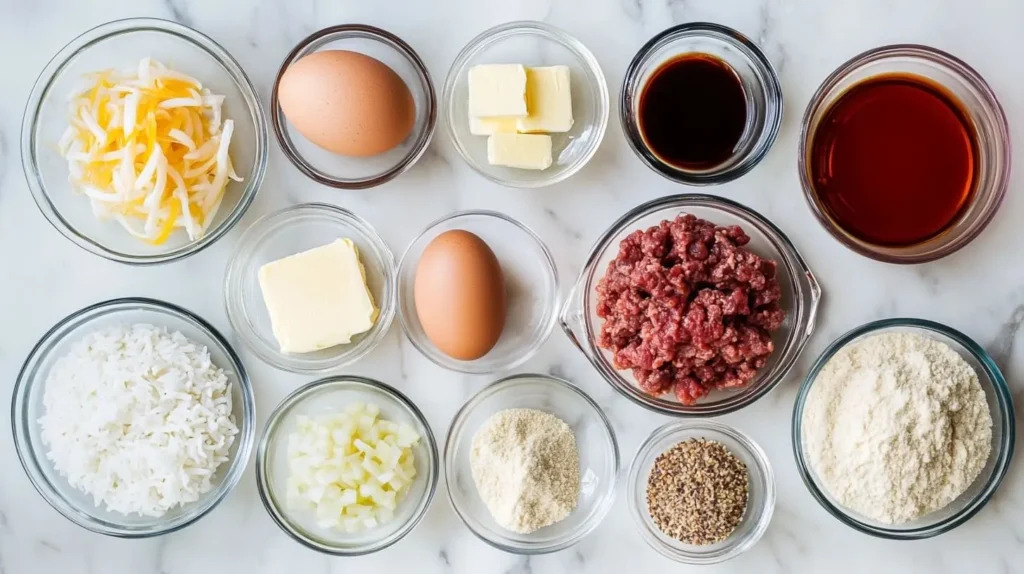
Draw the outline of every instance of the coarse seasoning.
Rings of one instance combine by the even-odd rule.
[[[680,442],[657,457],[648,478],[646,499],[650,515],[660,530],[668,536],[687,544],[708,545],[725,541],[741,522],[747,508],[749,496],[749,475],[745,464],[722,443],[702,438],[694,438]]]
[[[499,525],[513,532],[526,534],[563,520],[575,509],[580,491],[579,457],[575,435],[567,423],[552,414],[535,409],[515,408],[497,412],[487,420],[473,438],[470,460],[471,472],[479,493],[492,516]]]

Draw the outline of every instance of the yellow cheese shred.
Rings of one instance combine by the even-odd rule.
[[[183,229],[191,241],[201,238],[213,224],[229,181],[243,181],[234,171],[228,151],[234,128],[232,119],[222,120],[223,96],[212,93],[197,80],[171,69],[151,58],[144,58],[137,67],[124,71],[106,70],[87,75],[85,86],[69,98],[70,119],[59,145],[61,154],[68,162],[70,182],[75,190],[89,197],[93,213],[99,218],[116,220],[132,235],[155,245],[163,244],[179,229]]]

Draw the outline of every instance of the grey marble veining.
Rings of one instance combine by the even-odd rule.
[[[1013,0],[741,0],[237,0],[0,0],[0,46],[3,86],[0,96],[0,347],[0,388],[7,397],[25,354],[44,331],[68,313],[102,299],[131,295],[158,297],[191,308],[227,334],[249,368],[256,388],[260,426],[278,400],[308,378],[279,372],[261,363],[229,331],[221,300],[224,266],[242,228],[270,210],[300,201],[327,201],[348,207],[373,223],[397,255],[429,221],[455,209],[480,208],[503,210],[531,226],[549,243],[566,293],[592,243],[613,220],[640,201],[684,190],[651,172],[629,150],[614,111],[604,143],[591,164],[567,182],[537,191],[503,189],[480,178],[463,163],[440,129],[424,158],[408,173],[375,191],[343,192],[313,185],[289,164],[273,142],[265,185],[238,229],[207,250],[182,262],[150,269],[131,268],[92,257],[57,234],[37,211],[20,172],[20,126],[25,100],[39,70],[68,40],[90,27],[113,19],[142,15],[174,19],[211,35],[242,63],[266,103],[279,62],[297,41],[319,28],[347,21],[383,26],[408,41],[422,55],[439,90],[451,61],[467,40],[488,27],[513,19],[542,19],[568,30],[592,49],[604,69],[614,99],[629,59],[650,36],[675,23],[704,19],[733,26],[758,41],[780,72],[787,106],[779,140],[761,165],[739,181],[708,190],[752,206],[777,223],[801,250],[827,292],[816,334],[788,380],[758,404],[723,418],[758,439],[774,465],[779,491],[773,524],[756,548],[732,562],[703,570],[723,573],[1024,572],[1024,471],[1015,463],[992,503],[966,525],[937,539],[911,543],[886,542],[858,534],[832,518],[811,498],[797,474],[789,440],[793,400],[803,374],[817,353],[840,333],[872,319],[903,315],[929,318],[955,326],[981,342],[1003,367],[1019,405],[1024,403],[1024,338],[1018,336],[1024,316],[1024,266],[1019,255],[1024,207],[1019,169],[999,214],[984,234],[962,251],[939,262],[917,267],[888,266],[862,258],[840,246],[814,221],[800,190],[795,164],[800,117],[814,89],[836,66],[863,50],[885,43],[914,42],[935,45],[964,59],[986,77],[1006,107],[1014,142],[1024,142],[1024,78],[1020,65],[1024,3]],[[394,572],[534,574],[698,570],[668,562],[646,546],[635,530],[622,495],[601,527],[577,546],[554,555],[526,558],[504,554],[475,539],[452,512],[442,485],[424,521],[407,539],[382,553],[354,559],[325,558],[298,545],[278,530],[260,504],[251,470],[223,504],[194,526],[157,540],[123,541],[89,534],[63,519],[36,495],[17,462],[9,431],[0,432],[0,574],[218,574]],[[497,376],[464,376],[441,371],[404,340],[397,321],[380,347],[348,371],[394,383],[423,409],[441,442],[451,417],[468,396]],[[549,372],[576,381],[602,405],[616,428],[625,465],[649,432],[668,419],[636,407],[606,385],[562,334],[556,331],[542,351],[519,371]],[[1024,159],[1019,145],[1013,159],[1021,166]]]

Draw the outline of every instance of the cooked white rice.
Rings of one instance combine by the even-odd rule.
[[[59,473],[66,477],[71,486],[92,496],[96,505],[118,513],[159,517],[176,506],[193,502],[214,487],[212,480],[218,467],[229,459],[229,451],[239,431],[232,417],[231,385],[224,371],[212,363],[208,350],[177,332],[145,324],[111,326],[91,333],[73,345],[67,355],[56,361],[46,380],[43,401],[45,413],[40,419],[42,440],[49,448],[47,455]]]

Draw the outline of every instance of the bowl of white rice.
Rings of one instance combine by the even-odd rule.
[[[11,410],[14,439],[20,461],[34,487],[53,508],[74,523],[96,533],[127,538],[156,536],[183,528],[201,518],[225,498],[241,478],[253,446],[255,418],[253,391],[243,365],[224,337],[203,319],[184,309],[160,301],[138,298],[123,298],[95,304],[64,318],[45,334],[29,354],[16,382]]]

